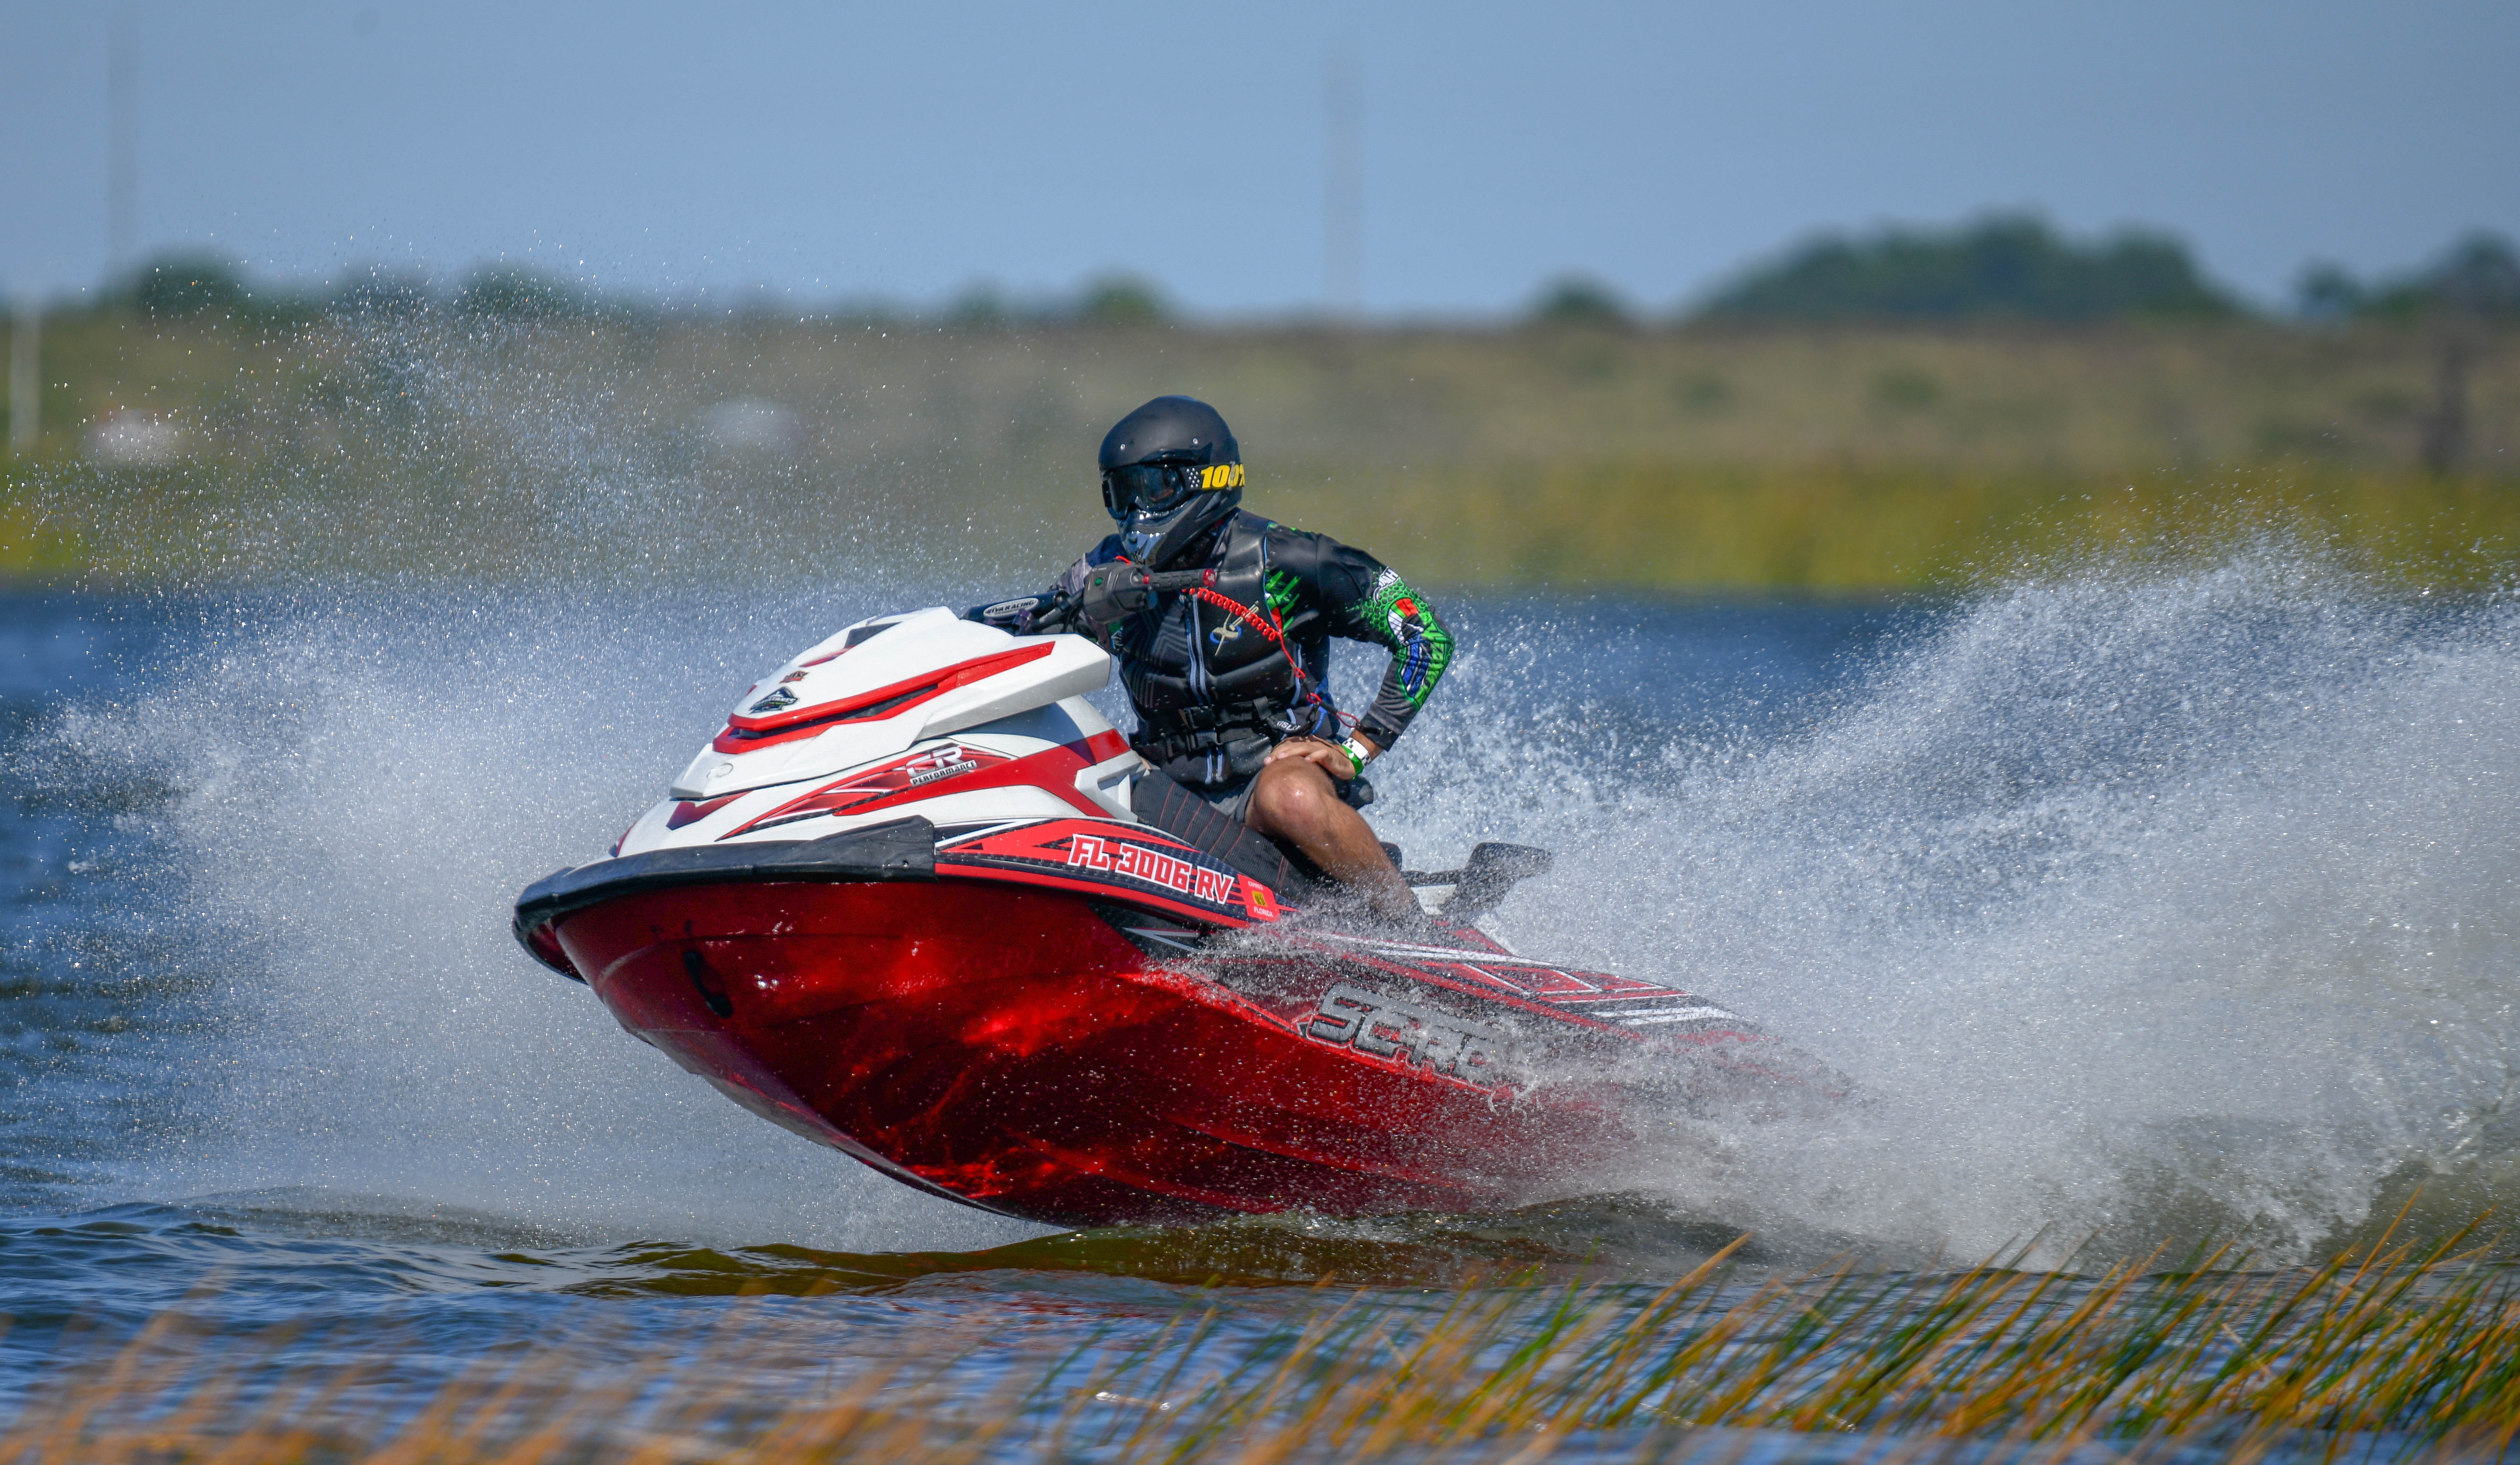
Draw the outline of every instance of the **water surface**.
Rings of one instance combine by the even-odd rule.
[[[1523,947],[1675,980],[1737,1005],[1858,1078],[1868,1096],[1842,1123],[1677,1133],[1603,1186],[1509,1218],[1261,1219],[1186,1232],[1061,1236],[914,1194],[736,1110],[514,950],[505,905],[530,879],[600,851],[661,788],[758,670],[878,604],[821,591],[764,599],[309,590],[218,598],[0,598],[0,870],[11,918],[0,946],[0,1389],[20,1389],[72,1327],[121,1333],[179,1301],[233,1327],[393,1329],[416,1381],[553,1329],[609,1325],[625,1340],[705,1322],[752,1293],[873,1356],[908,1336],[1059,1341],[1146,1331],[1224,1297],[1227,1340],[1257,1337],[1321,1304],[1302,1284],[1334,1274],[1408,1309],[1521,1267],[1659,1283],[1749,1228],[1753,1270],[1854,1255],[1878,1267],[1981,1259],[2036,1235],[2035,1265],[2142,1253],[2167,1238],[2234,1234],[2280,1262],[2366,1233],[2423,1178],[2430,1215],[2451,1216],[2507,1193],[2520,761],[2507,734],[2520,644],[2508,606],[2394,599],[2330,569],[2268,553],[2178,577],[2099,568],[1951,604],[1677,604],[1605,599],[1488,600],[1450,607],[1467,654],[1378,779],[1382,832],[1430,865],[1491,837],[1553,846],[1561,863],[1499,912]],[[1373,659],[1351,653],[1341,678],[1360,696]]]

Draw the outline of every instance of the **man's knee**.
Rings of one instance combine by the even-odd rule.
[[[1293,835],[1312,829],[1328,818],[1335,798],[1327,775],[1313,764],[1290,762],[1275,765],[1264,771],[1253,789],[1248,821],[1270,832]]]

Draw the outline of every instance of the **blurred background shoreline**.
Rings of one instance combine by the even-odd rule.
[[[92,297],[10,322],[9,469],[0,482],[0,577],[17,584],[213,586],[316,576],[452,582],[845,573],[868,550],[933,561],[948,579],[1041,576],[1102,532],[1089,460],[1105,422],[1151,393],[1183,390],[1224,405],[1245,445],[1257,510],[1367,545],[1430,586],[1849,596],[1958,590],[2073,552],[2216,553],[2235,535],[2280,532],[2364,558],[2390,579],[2457,588],[2500,584],[2520,543],[2520,265],[2507,242],[2476,233],[2417,269],[2366,282],[2316,265],[2289,312],[2254,310],[2205,277],[2174,240],[2137,231],[2078,242],[2028,216],[1990,216],[1947,229],[1811,239],[1705,293],[1685,315],[1648,315],[1580,276],[1551,283],[1519,317],[1479,321],[1185,316],[1144,279],[1100,277],[1067,297],[1016,300],[979,289],[928,309],[862,302],[800,310],[764,297],[736,307],[589,292],[558,277],[491,267],[445,288],[420,276],[357,271],[321,289],[270,283],[208,255],[162,257]]]

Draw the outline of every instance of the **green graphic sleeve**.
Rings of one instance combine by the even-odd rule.
[[[1321,535],[1289,533],[1284,553],[1274,557],[1312,593],[1308,597],[1324,613],[1332,635],[1381,645],[1392,656],[1373,700],[1359,719],[1356,729],[1379,747],[1389,748],[1422,708],[1453,658],[1454,640],[1429,602],[1387,567],[1367,554]]]

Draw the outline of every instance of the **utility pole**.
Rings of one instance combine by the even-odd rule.
[[[10,456],[22,458],[34,452],[39,426],[41,307],[32,293],[22,295],[17,304],[11,338],[10,384]]]
[[[1362,229],[1361,98],[1352,56],[1335,48],[1326,56],[1325,110],[1325,286],[1327,310],[1334,320],[1352,322],[1362,311]]]
[[[138,224],[137,134],[138,44],[136,15],[131,5],[116,10],[110,28],[108,79],[109,167],[108,190],[109,278],[116,283],[132,263]]]
[[[2437,345],[2435,404],[2424,422],[2419,454],[2427,472],[2435,477],[2449,477],[2460,468],[2466,453],[2469,432],[2468,380],[2471,348],[2458,321],[2441,329]]]

